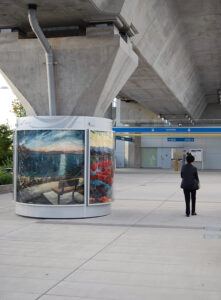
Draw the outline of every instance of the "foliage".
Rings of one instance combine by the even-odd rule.
[[[3,168],[13,168],[13,161],[11,157],[9,158],[7,158],[3,163],[1,166]]]
[[[5,170],[5,168],[12,168],[13,162],[12,164],[12,159],[7,159],[7,161],[1,166],[0,167],[0,185],[11,184],[12,184],[12,177],[13,177],[12,173],[7,173]]]
[[[11,184],[12,184],[12,175],[11,173],[7,173],[4,171],[4,167],[0,167],[0,185]]]
[[[24,117],[26,116],[26,112],[24,108],[20,102],[18,101],[20,100],[15,99],[12,103],[12,107],[13,111],[16,115],[18,117]]]
[[[3,124],[1,125],[0,126],[0,165],[1,165],[5,164],[8,160],[12,160],[12,146],[13,140],[12,136],[13,132],[12,129],[11,131],[8,125]]]

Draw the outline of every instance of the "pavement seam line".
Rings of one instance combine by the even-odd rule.
[[[126,233],[131,230],[134,226],[144,218],[154,211],[155,210],[162,206],[168,199],[166,199],[162,201],[157,207],[153,209],[149,212],[143,216],[133,224],[131,226],[127,226],[127,229],[125,230],[119,235],[106,245],[95,254],[88,259],[84,262],[81,264],[71,272],[68,274],[62,279],[55,284],[42,294],[38,297],[35,299],[38,300],[44,296],[51,290],[66,279],[82,267],[104,250],[121,237]],[[176,192],[172,194],[172,195],[176,193]]]
[[[25,224],[25,225],[15,229],[15,230],[10,231],[5,234],[0,235],[0,238],[4,237],[12,233],[14,233],[23,229],[24,228],[28,227],[27,226],[27,224]],[[39,222],[35,221],[32,221],[32,222],[28,224],[29,227],[31,225]]]
[[[96,253],[89,258],[84,262],[82,263],[72,271],[69,273],[55,284],[48,289],[42,294],[38,296],[35,300],[39,300],[40,299],[44,296],[48,294],[47,293],[58,285],[70,276],[77,271],[83,266],[88,263],[88,262],[94,258],[105,249],[108,247],[122,236],[131,228],[128,228],[125,230],[111,241]]]
[[[177,193],[177,191],[176,191],[171,194],[173,195],[168,196],[166,199],[161,201],[156,207],[151,210],[146,214],[139,219],[133,224],[132,223],[131,227],[135,227],[135,225],[136,225],[141,221],[152,213],[156,210],[160,208],[163,204],[169,200],[170,198],[171,197]]]

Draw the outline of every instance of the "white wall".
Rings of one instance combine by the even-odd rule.
[[[167,147],[174,148],[195,149],[203,149],[203,168],[206,169],[221,169],[221,138],[215,137],[206,137],[194,138],[194,142],[169,142],[167,141],[167,137],[158,137],[160,138],[154,137],[142,137],[141,140],[141,147]]]

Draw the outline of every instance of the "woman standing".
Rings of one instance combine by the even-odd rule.
[[[196,196],[196,192],[199,188],[199,181],[197,169],[193,164],[193,163],[195,159],[190,153],[187,153],[187,158],[186,156],[187,164],[182,167],[181,174],[182,179],[181,186],[182,190],[183,188],[185,198],[186,206],[186,216],[189,217],[190,215],[190,196],[191,198],[192,205],[192,209],[191,211],[192,215],[197,215],[195,211]]]

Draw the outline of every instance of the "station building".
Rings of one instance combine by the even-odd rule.
[[[116,137],[116,168],[146,168],[175,169],[180,170],[182,165],[185,161],[185,154],[190,151],[195,158],[195,164],[199,170],[216,170],[221,169],[221,128],[218,120],[199,120],[198,123],[192,123],[187,116],[182,116],[183,120],[179,115],[173,116],[172,122],[159,115],[154,114],[133,101],[127,101],[117,100],[115,123],[114,129]]]

